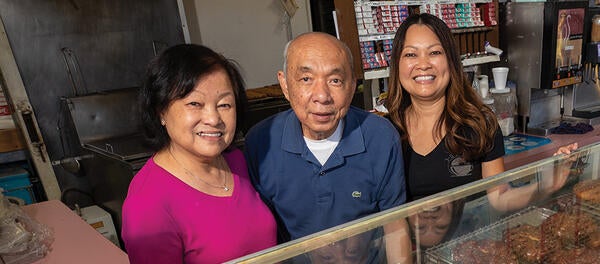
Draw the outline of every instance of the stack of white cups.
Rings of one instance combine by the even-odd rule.
[[[478,80],[479,92],[481,96],[482,99],[487,98],[488,96],[489,87],[488,82],[488,76],[486,75],[479,75],[477,76]]]
[[[514,130],[514,122],[513,109],[515,103],[510,91],[506,86],[508,71],[509,73],[509,68],[505,67],[496,67],[491,69],[492,71],[494,80],[495,88],[490,90],[495,101],[495,107],[498,120],[503,135],[506,136],[510,135]]]
[[[499,90],[506,89],[507,76],[509,71],[509,67],[496,67],[492,69],[492,71],[494,80],[495,88]]]

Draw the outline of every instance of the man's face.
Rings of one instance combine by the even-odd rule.
[[[347,113],[355,90],[355,82],[348,58],[342,46],[334,40],[320,35],[308,35],[299,38],[292,43],[288,50],[286,75],[280,71],[278,77],[283,92],[300,121],[302,125],[303,135],[309,139],[318,140],[331,136],[336,129],[339,122]]]

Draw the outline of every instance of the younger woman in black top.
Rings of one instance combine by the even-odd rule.
[[[504,153],[503,138],[495,115],[489,107],[485,106],[468,81],[463,71],[458,50],[451,31],[442,20],[432,15],[425,13],[411,16],[402,23],[395,36],[390,64],[389,93],[387,104],[391,121],[396,125],[402,137],[404,149],[405,166],[409,199],[416,199],[504,172]],[[509,211],[525,207],[540,194],[537,183],[517,188],[504,185],[487,190],[487,197],[491,205],[498,211]],[[558,153],[569,153],[577,147],[576,143],[559,149]],[[542,193],[550,193],[563,186],[559,183]]]

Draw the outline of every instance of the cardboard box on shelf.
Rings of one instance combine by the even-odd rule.
[[[9,129],[0,129],[0,153],[5,152],[9,152],[24,149],[26,145],[24,139],[19,130],[15,128]]]
[[[8,103],[8,101],[5,95],[2,90],[1,88],[0,91],[0,129],[11,129],[16,127],[12,118],[10,107]]]

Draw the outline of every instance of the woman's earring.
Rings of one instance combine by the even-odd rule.
[[[167,125],[166,124],[165,120],[162,120],[161,118],[161,125],[163,126]]]

